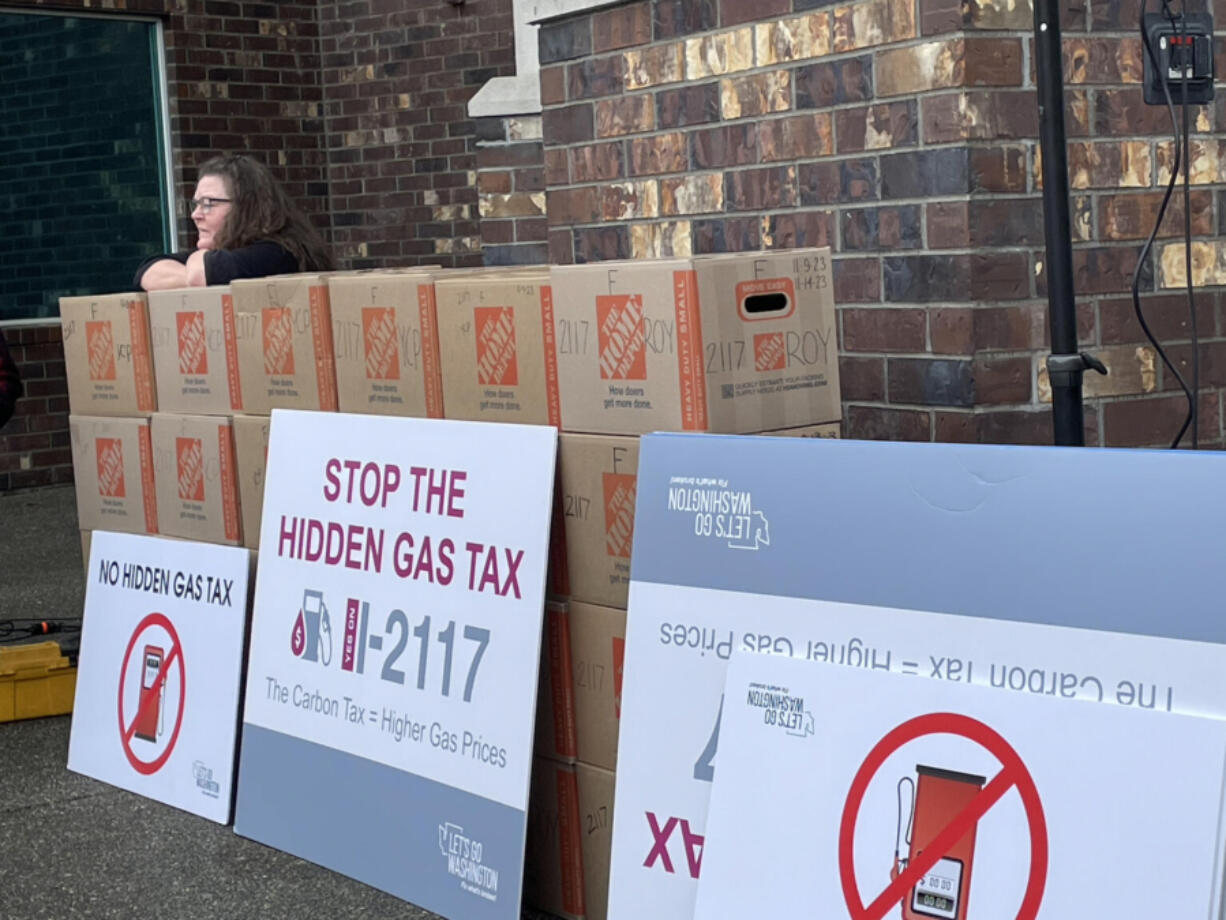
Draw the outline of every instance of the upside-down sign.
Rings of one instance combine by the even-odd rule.
[[[230,821],[239,684],[244,646],[250,552],[244,549],[99,531],[92,538],[73,724],[69,747],[68,768],[222,823]]]
[[[718,769],[713,782],[695,919],[820,916],[829,920],[1033,920],[1037,917],[1136,917],[1138,903],[1161,903],[1164,917],[1217,916],[1222,878],[1219,823],[1226,741],[1226,724],[1221,720],[1104,706],[811,662],[775,655],[737,654],[728,669]],[[1121,872],[1120,853],[1145,871]]]

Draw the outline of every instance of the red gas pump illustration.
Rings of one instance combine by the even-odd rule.
[[[981,791],[986,781],[985,777],[920,765],[916,766],[918,781],[904,776],[898,783],[898,819],[894,865],[891,871],[891,880],[897,878],[931,841],[957,817]],[[977,824],[973,825],[916,884],[901,903],[903,920],[925,920],[932,917],[941,920],[966,920]],[[902,786],[911,784],[912,800],[905,841],[908,847],[908,857],[900,857],[902,830]]]
[[[146,645],[144,649],[144,664],[138,706],[137,718],[133,733],[136,738],[155,743],[163,731],[163,718],[165,682],[157,686],[157,679],[164,657],[164,650],[158,646]]]
[[[291,649],[294,655],[305,660],[319,662],[326,666],[330,664],[332,653],[332,631],[329,611],[324,601],[322,592],[312,589],[304,589],[302,604],[294,623],[291,633]]]

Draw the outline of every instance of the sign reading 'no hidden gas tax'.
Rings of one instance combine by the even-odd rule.
[[[694,916],[699,920],[760,916],[927,920],[1135,917],[1153,903],[1169,917],[1217,917],[1222,876],[1220,826],[1226,751],[1226,721],[1097,705],[808,662],[791,657],[735,654],[728,670],[719,765],[712,788],[702,871]]]
[[[68,765],[73,770],[222,823],[229,822],[250,560],[249,550],[99,531],[92,537],[77,684]]]
[[[449,917],[505,918],[518,917],[556,442],[553,428],[276,410],[272,419],[244,719],[236,831],[333,869]]]

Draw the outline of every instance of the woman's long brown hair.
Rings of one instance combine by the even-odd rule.
[[[231,208],[222,227],[216,235],[216,246],[220,249],[235,249],[259,241],[273,241],[297,258],[300,271],[324,271],[334,269],[334,264],[325,242],[304,213],[295,205],[265,165],[248,156],[240,154],[211,158],[200,167],[198,176],[215,175],[225,180],[231,202]]]

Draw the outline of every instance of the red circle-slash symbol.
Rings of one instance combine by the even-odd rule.
[[[1048,862],[1048,843],[1045,819],[1037,788],[1022,759],[1003,737],[980,721],[956,713],[933,713],[911,719],[891,731],[876,744],[856,774],[849,790],[840,825],[838,851],[839,869],[844,898],[853,920],[880,920],[906,897],[909,890],[1011,789],[1017,788],[1027,817],[1031,842],[1029,879],[1016,920],[1035,920],[1044,893]],[[853,849],[856,822],[868,786],[886,759],[906,744],[920,737],[940,734],[957,735],[979,744],[1000,761],[1002,769],[978,794],[908,865],[867,907],[861,897],[855,877]]]
[[[166,763],[174,749],[182,724],[186,694],[185,675],[181,643],[172,622],[163,613],[153,612],[142,619],[135,629],[126,649],[121,668],[118,697],[118,718],[121,743],[126,757],[133,768],[143,775],[150,775],[156,772]],[[171,645],[161,662],[149,693],[144,696],[131,723],[125,724],[124,711],[124,692],[131,655],[143,633],[150,627],[161,627],[169,635]],[[161,754],[151,761],[142,760],[132,749],[132,739],[151,705],[165,685],[172,664],[176,665],[179,682],[179,698],[174,724],[169,741]],[[138,673],[142,673],[144,668],[138,668]]]

